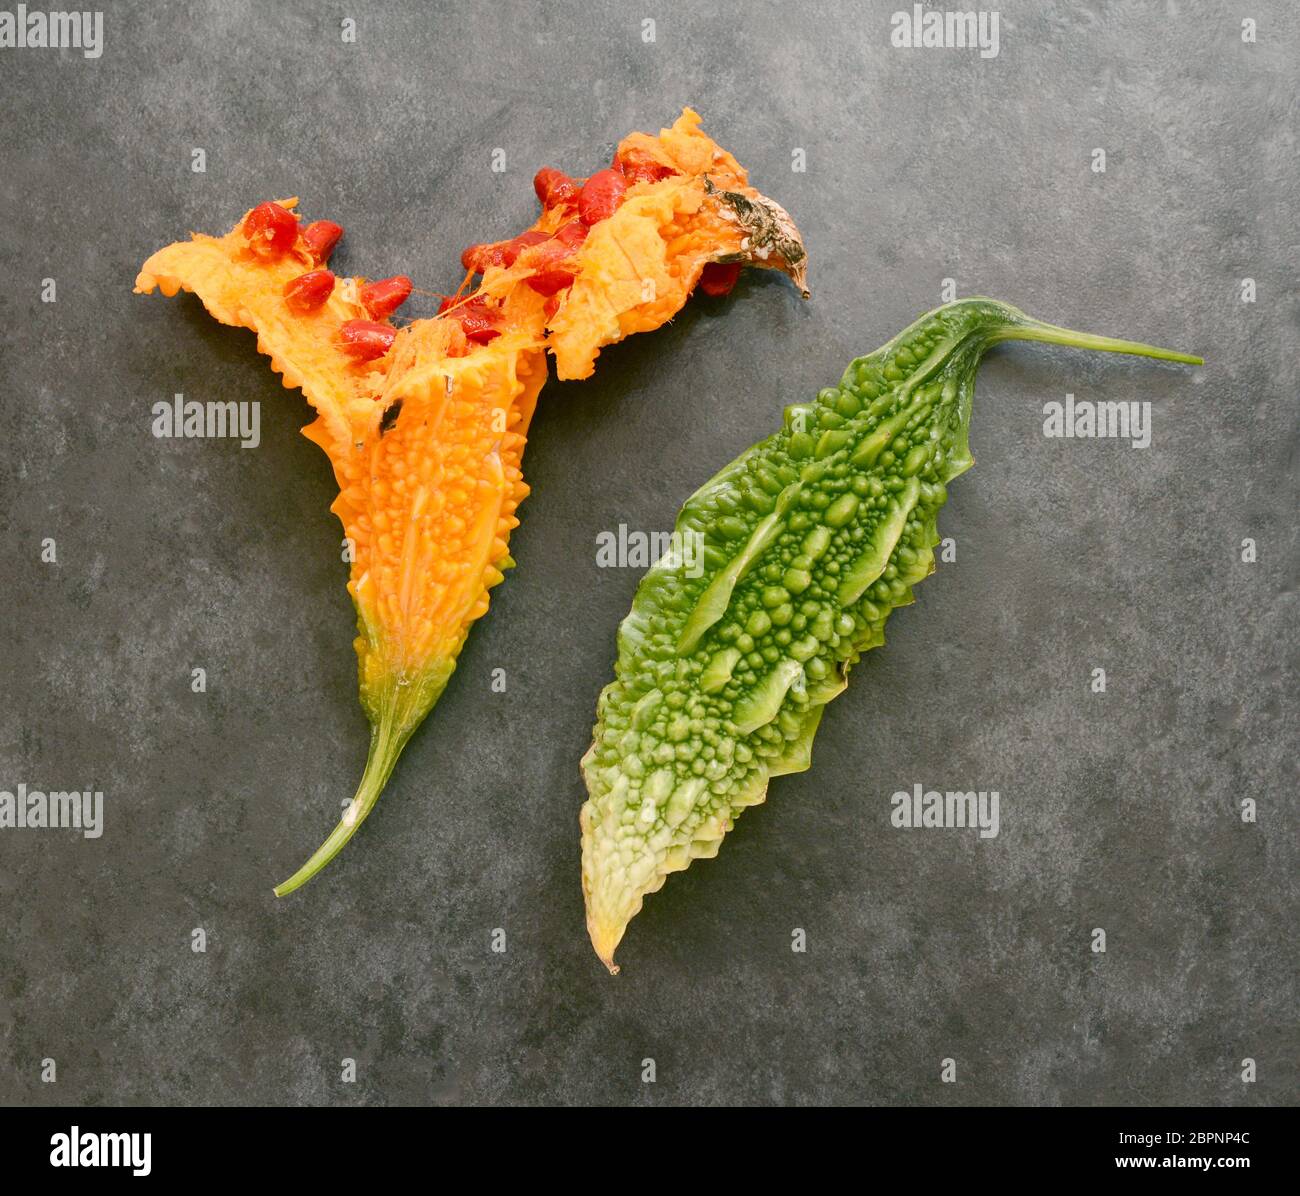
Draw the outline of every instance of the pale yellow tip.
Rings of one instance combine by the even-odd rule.
[[[621,969],[613,962],[614,953],[622,938],[626,928],[626,923],[620,926],[602,925],[588,918],[588,928],[591,942],[598,956],[612,975],[617,975]]]

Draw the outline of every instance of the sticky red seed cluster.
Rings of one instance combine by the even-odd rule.
[[[558,310],[563,292],[576,281],[574,258],[594,225],[611,217],[624,201],[630,185],[661,180],[680,172],[636,148],[615,155],[612,165],[583,181],[549,166],[538,170],[533,187],[544,209],[569,208],[575,213],[551,235],[534,229],[507,240],[471,245],[460,256],[465,269],[480,274],[494,267],[511,268],[523,257],[532,271],[525,284],[547,299],[544,309],[548,321]],[[247,214],[241,229],[252,250],[266,257],[280,256],[298,247],[322,266],[291,279],[284,287],[285,304],[296,314],[305,315],[321,310],[333,293],[337,278],[325,265],[345,230],[333,221],[319,220],[300,227],[297,215],[281,205],[268,200]],[[359,302],[371,319],[351,319],[341,326],[339,336],[342,349],[359,363],[377,360],[390,352],[398,331],[384,321],[411,296],[414,284],[408,276],[398,275],[364,284],[358,291]],[[445,298],[438,312],[456,321],[470,344],[487,344],[501,335],[499,306],[483,297],[471,295],[470,299]],[[697,286],[709,296],[725,296],[736,285],[740,265],[712,263],[705,267]]]
[[[534,190],[544,209],[573,208],[577,217],[561,225],[552,236],[533,229],[509,240],[471,245],[462,252],[461,264],[469,272],[481,274],[492,268],[510,268],[522,258],[532,271],[525,284],[548,300],[544,310],[548,320],[557,313],[561,294],[576,281],[576,269],[571,260],[585,240],[592,226],[612,216],[625,200],[629,186],[640,182],[656,182],[681,172],[643,151],[635,149],[616,155],[611,166],[582,181],[555,168],[543,166],[534,176]],[[491,325],[479,327],[493,307],[475,308],[462,304],[450,313],[464,325],[468,339],[483,343],[497,332]],[[702,281],[702,287],[708,294],[725,294],[735,283],[729,268]]]

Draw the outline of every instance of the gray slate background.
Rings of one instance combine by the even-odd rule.
[[[0,1099],[7,1103],[1288,1103],[1296,1100],[1295,825],[1297,242],[1295,11],[1284,2],[1002,3],[1000,54],[890,48],[889,14],[903,4],[352,3],[360,40],[344,46],[334,8],[246,3],[109,6],[104,56],[1,49],[0,430],[4,580],[0,788],[102,788],[108,809],[102,840],[56,831],[0,831]],[[533,219],[532,172],[544,162],[587,174],[625,132],[668,124],[686,102],[800,223],[811,253],[811,303],[777,277],[745,277],[729,302],[693,302],[670,327],[604,352],[590,382],[546,387],[525,463],[533,493],[511,547],[518,560],[372,819],[330,870],[290,900],[269,892],[323,839],[358,776],[365,746],[328,461],[298,433],[309,413],[256,356],[250,334],[216,325],[195,300],[132,296],[133,275],[149,252],[193,229],[221,233],[254,201],[289,194],[348,229],[335,269],[378,276],[405,270],[429,291],[456,286],[463,244],[512,233]],[[631,926],[612,980],[587,946],[578,876],[579,761],[638,572],[595,567],[598,531],[667,528],[685,495],[803,399],[937,301],[944,277],[1055,322],[1203,352],[1203,371],[1025,344],[997,351],[982,370],[972,440],[979,466],[955,485],[940,528],[959,545],[824,719],[812,772],[779,780],[710,861],[674,878]],[[152,438],[149,406],[174,394],[262,402],[262,446]],[[891,828],[888,796],[914,785],[1001,791],[1001,836]],[[1041,405],[1065,395],[1152,402],[1154,445],[1044,439]],[[1258,44],[1241,42],[1241,15],[1259,20]],[[208,669],[209,693],[189,692],[193,666]],[[39,562],[42,538],[57,538],[58,565]],[[1108,693],[1089,693],[1092,668],[1107,669]],[[1108,953],[1090,953],[1091,928],[1107,929]],[[42,278],[57,278],[58,303],[40,303]],[[943,1058],[957,1060],[958,1083],[938,1082]],[[191,148],[207,150],[207,174],[189,171]],[[340,1083],[342,1058],[358,1060],[358,1082]]]

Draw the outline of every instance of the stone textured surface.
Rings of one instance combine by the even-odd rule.
[[[107,829],[97,842],[67,832],[0,830],[0,1099],[7,1103],[1283,1103],[1297,1098],[1295,915],[1297,225],[1295,13],[1281,0],[1235,9],[1210,2],[1003,5],[999,54],[890,48],[890,5],[357,4],[358,43],[343,44],[334,10],[247,2],[109,8],[104,55],[2,49],[0,403],[5,581],[0,788],[102,788]],[[365,754],[327,460],[299,434],[307,406],[277,384],[247,333],[217,326],[194,300],[133,297],[132,278],[148,252],[192,228],[221,233],[254,201],[292,194],[349,230],[335,268],[377,276],[407,270],[429,291],[456,285],[459,248],[531,220],[534,168],[596,169],[623,132],[666,124],[686,102],[800,223],[812,254],[809,304],[777,277],[746,277],[728,303],[695,303],[669,327],[605,353],[591,382],[547,387],[525,464],[531,486],[510,574],[373,818],[324,876],[285,902],[270,893],[332,826]],[[959,545],[824,719],[812,772],[779,780],[710,861],[674,878],[632,925],[611,980],[586,944],[578,879],[579,761],[638,572],[595,567],[598,531],[665,528],[691,489],[844,367],[938,302],[945,277],[1056,322],[1203,352],[1203,371],[1023,344],[996,352],[982,371],[972,441],[979,465],[955,485],[940,528]],[[173,395],[261,401],[262,445],[153,439],[149,407]],[[1001,836],[893,829],[888,798],[914,785],[1001,792]],[[1065,396],[1152,402],[1152,447],[1043,437],[1042,403]],[[1241,42],[1241,14],[1258,20],[1257,44]],[[208,670],[208,693],[189,692],[194,666]],[[57,539],[57,565],[39,561],[42,538]]]

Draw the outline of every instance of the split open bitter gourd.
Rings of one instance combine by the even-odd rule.
[[[1200,364],[1197,357],[1046,325],[994,300],[971,298],[932,311],[874,353],[852,362],[837,386],[823,389],[812,403],[786,408],[784,427],[740,456],[688,499],[676,522],[677,533],[702,543],[703,574],[669,554],[645,576],[618,634],[616,678],[600,695],[593,744],[581,763],[589,796],[581,811],[582,878],[591,943],[612,972],[614,951],[646,896],[697,858],[712,858],[742,810],[763,801],[771,777],[809,768],[813,738],[826,704],[846,689],[848,671],[862,653],[883,643],[885,623],[892,609],[912,602],[912,587],[933,571],[937,513],[947,498],[947,485],[972,465],[967,436],[977,367],[985,350],[1001,341],[1023,339]]]
[[[368,762],[355,796],[333,833],[301,869],[275,890],[281,895],[301,886],[334,857],[373,807],[404,745],[444,690],[472,622],[486,612],[489,590],[510,564],[507,541],[526,493],[520,461],[550,349],[560,379],[587,378],[602,347],[669,321],[698,286],[712,295],[728,291],[742,264],[781,268],[805,293],[805,252],[787,213],[752,189],[741,166],[699,129],[699,117],[689,109],[657,136],[633,134],[620,143],[612,166],[582,181],[546,167],[533,180],[543,211],[531,228],[509,240],[470,246],[461,259],[468,272],[459,293],[444,300],[437,315],[397,328],[389,317],[413,290],[406,276],[372,282],[334,277],[326,262],[343,229],[327,220],[301,225],[292,198],[255,207],[223,238],[198,235],[160,250],[145,263],[135,283],[138,293],[194,291],[215,319],[252,330],[286,386],[300,388],[319,416],[304,432],[329,455],[339,487],[334,507],[354,553],[348,587],[357,610],[360,695],[372,728]]]

